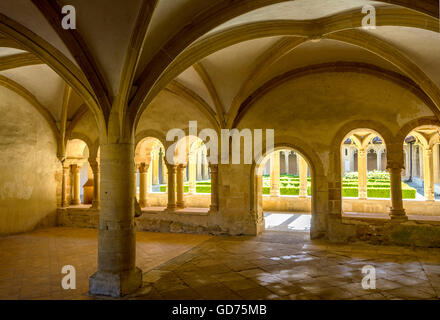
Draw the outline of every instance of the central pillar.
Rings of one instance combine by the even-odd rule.
[[[184,170],[186,169],[186,165],[179,164],[176,168],[176,183],[177,187],[176,188],[177,194],[177,198],[176,207],[182,210],[185,206],[184,195]]]
[[[79,165],[75,164],[76,165],[72,165],[73,188],[73,193],[72,204],[75,205],[79,205],[81,204],[80,193],[80,172],[81,168]]]
[[[271,182],[270,195],[273,196],[279,196],[280,194],[280,153],[279,151],[275,151],[271,154],[270,158],[271,164]]]
[[[299,193],[299,197],[303,198],[307,197],[308,182],[307,177],[307,163],[303,157],[298,155],[299,157],[299,172],[300,180]]]
[[[147,174],[149,167],[149,165],[144,162],[140,164],[139,169],[139,176],[140,174],[139,181],[139,204],[141,208],[147,207]]]
[[[175,184],[176,178],[176,165],[167,164],[168,174],[168,183],[167,187],[168,195],[168,200],[167,209],[171,211],[173,211],[177,208],[176,201],[176,188]]]
[[[404,207],[403,209],[402,190],[401,173],[404,167],[396,163],[389,163],[387,168],[390,174],[391,194],[391,200],[392,206],[390,209],[390,215],[391,219],[396,220],[401,220],[405,221],[408,219],[405,212]]]
[[[112,144],[101,145],[101,210],[99,218],[98,249],[98,270],[90,279],[90,293],[97,295],[107,295],[117,297],[134,292],[142,285],[142,271],[135,266],[136,248],[136,238],[134,224],[134,174],[134,147],[133,143],[117,143]]]
[[[210,212],[213,212],[218,211],[219,207],[218,196],[218,165],[214,164],[210,164],[211,182],[211,199]]]
[[[434,193],[433,160],[433,150],[430,148],[423,148],[423,161],[424,183],[424,192],[425,200],[428,201],[434,201]]]
[[[94,194],[92,203],[92,207],[96,209],[100,209],[100,164],[96,161],[90,163],[91,169],[92,167],[94,186]]]
[[[367,156],[366,149],[364,148],[359,148],[358,153],[358,180],[359,199],[367,199]]]

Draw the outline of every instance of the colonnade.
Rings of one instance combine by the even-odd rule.
[[[280,162],[285,160],[285,168],[289,168],[289,156],[290,150],[282,150],[280,151],[276,151],[270,154],[270,175],[271,179],[270,190],[270,196],[276,197],[280,195]],[[308,166],[306,161],[303,157],[296,153],[298,164],[298,169],[300,181],[299,190],[299,197],[307,197],[308,181],[307,179],[308,175]],[[281,155],[284,155],[284,160],[281,160]]]

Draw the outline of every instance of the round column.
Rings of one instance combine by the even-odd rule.
[[[139,204],[141,208],[147,207],[147,174],[149,166],[149,165],[144,162],[140,164],[139,169],[139,176],[140,174],[139,181]]]

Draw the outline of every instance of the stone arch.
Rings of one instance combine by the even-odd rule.
[[[322,222],[320,215],[321,207],[318,202],[326,201],[320,196],[322,192],[321,187],[326,184],[325,170],[321,160],[311,146],[297,138],[281,138],[278,140],[283,141],[275,144],[273,150],[264,151],[259,155],[257,155],[251,166],[250,177],[250,217],[255,224],[258,232],[263,229],[263,225],[264,221],[263,216],[261,196],[262,190],[262,183],[261,178],[263,171],[263,164],[267,158],[274,151],[285,149],[289,149],[294,151],[303,157],[306,161],[310,169],[312,196],[312,208],[311,212],[312,216],[311,237],[315,238],[320,237],[326,227]]]
[[[418,127],[429,125],[436,126],[440,127],[440,121],[435,117],[425,117],[421,118],[415,119],[404,124],[396,135],[394,139],[396,142],[403,145],[405,139],[411,132],[412,131]]]

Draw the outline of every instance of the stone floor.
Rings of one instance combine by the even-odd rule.
[[[144,270],[144,284],[140,291],[126,298],[141,299],[440,299],[440,249],[412,249],[400,247],[374,246],[362,244],[340,245],[310,241],[306,232],[281,232],[269,231],[258,237],[235,237],[153,233],[141,232],[137,234],[137,265]],[[54,228],[0,238],[0,299],[94,299],[87,294],[89,277],[96,269],[97,245],[97,231],[89,229]],[[65,291],[61,287],[61,267],[68,264],[75,266],[77,274],[77,289]],[[376,290],[366,290],[361,288],[362,268],[365,264],[376,267]]]

